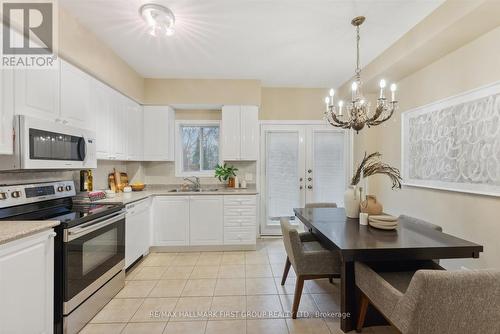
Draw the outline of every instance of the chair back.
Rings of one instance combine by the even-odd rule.
[[[404,333],[412,334],[417,333],[497,333],[500,328],[500,271],[494,270],[468,270],[454,271],[432,270],[418,270],[412,279],[406,293],[397,304],[391,319],[396,326]]]
[[[332,202],[331,203],[323,202],[319,202],[317,203],[307,203],[305,206],[305,208],[337,208],[337,204]]]
[[[280,221],[284,244],[287,255],[291,263],[295,270],[298,270],[297,265],[298,261],[297,260],[302,252],[301,242],[300,237],[298,232],[290,223],[288,218],[282,217]]]

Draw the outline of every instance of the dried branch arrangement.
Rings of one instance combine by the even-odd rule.
[[[380,159],[382,155],[378,152],[375,152],[369,155],[368,156],[365,151],[365,156],[358,167],[351,181],[351,185],[356,185],[361,181],[361,176],[366,177],[371,176],[377,174],[384,174],[388,176],[391,180],[392,184],[392,189],[396,188],[401,189],[401,183],[402,179],[399,170],[387,164],[382,162]]]

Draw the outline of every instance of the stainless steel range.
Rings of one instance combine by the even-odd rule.
[[[73,180],[46,183],[0,186],[0,220],[58,220],[62,223],[56,228],[55,248],[54,303],[54,333],[77,333],[124,285],[125,227],[125,213],[123,204],[106,204],[76,203],[71,199],[76,194]]]

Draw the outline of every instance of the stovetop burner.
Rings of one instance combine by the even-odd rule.
[[[61,222],[61,228],[67,228],[113,213],[122,209],[124,205],[120,203],[105,203],[107,204],[73,202],[72,197],[56,191],[62,182],[54,182],[52,183],[11,186],[0,190],[11,195],[11,201],[14,205],[0,207],[0,220],[57,220]],[[73,181],[64,181],[70,190],[74,189]],[[14,202],[12,195],[14,191],[18,191],[20,197]],[[39,191],[39,189],[54,189],[54,191]],[[69,193],[70,195],[74,195],[74,191]]]

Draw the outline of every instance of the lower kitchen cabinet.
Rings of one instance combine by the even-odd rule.
[[[158,246],[251,246],[256,244],[256,195],[199,195],[197,196],[155,196],[153,204],[153,217],[152,246]]]
[[[51,229],[46,231],[0,245],[0,333],[18,334],[30,333],[53,334],[53,314],[54,254],[54,240],[55,232]]]
[[[154,198],[153,223],[153,246],[184,246],[189,245],[189,226],[190,206],[189,196],[158,196]]]
[[[149,198],[126,205],[126,231],[125,235],[126,239],[125,252],[125,268],[127,268],[143,255],[149,253],[150,239],[150,199]]]
[[[223,197],[221,196],[203,195],[205,196],[191,196],[190,201],[190,245],[223,245]]]

